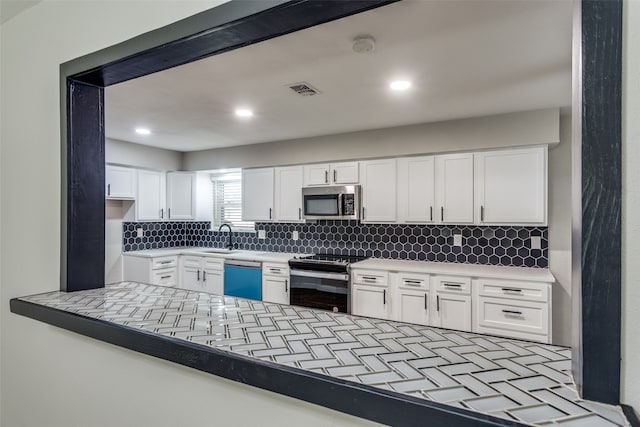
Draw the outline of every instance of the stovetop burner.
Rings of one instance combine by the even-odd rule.
[[[361,261],[368,257],[351,255],[327,254],[315,254],[308,256],[297,258],[303,260],[319,261],[332,262],[342,264],[346,264]]]
[[[328,254],[316,254],[308,256],[295,257],[289,261],[290,268],[294,268],[310,270],[329,271],[335,271],[346,272],[349,264],[367,259],[369,257],[350,255]]]

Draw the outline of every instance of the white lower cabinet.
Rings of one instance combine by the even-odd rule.
[[[474,296],[475,310],[474,331],[478,332],[544,342],[551,343],[552,336],[551,325],[551,285],[547,283],[537,283],[502,280],[479,279],[474,281]]]
[[[179,287],[185,289],[193,291],[210,293],[220,295],[224,295],[224,259],[220,258],[183,255],[180,258],[180,282]]]
[[[387,287],[382,287],[366,285],[354,285],[352,289],[352,313],[361,316],[385,319],[389,319],[391,312],[391,305],[389,299],[389,291]]]
[[[289,288],[289,280],[290,280],[288,264],[284,263],[268,263],[264,262],[262,270],[262,300],[268,302],[290,305]]]
[[[471,331],[472,325],[471,283],[470,279],[465,277],[445,276],[433,276],[433,284],[435,292],[436,306],[433,321],[434,326],[450,329],[466,331]]]
[[[178,285],[178,271],[177,267],[178,261],[178,256],[143,257],[132,255],[127,255],[126,252],[123,256],[123,280],[172,287]]]
[[[389,276],[388,272],[363,270],[353,270],[352,275],[351,304],[351,312],[356,315],[386,319],[391,319],[392,312],[389,282]]]
[[[408,272],[362,269],[352,266],[351,312],[355,315],[385,319],[462,331],[467,331],[551,343],[552,310],[551,299],[551,283],[479,278]]]
[[[431,325],[431,304],[430,280],[429,275],[423,275],[407,273],[390,273],[391,281],[394,287],[393,295],[394,305],[393,311],[395,320],[410,323],[425,325]]]

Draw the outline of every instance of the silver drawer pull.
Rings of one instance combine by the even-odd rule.
[[[501,311],[507,315],[511,315],[522,316],[522,312],[519,311],[509,310],[504,309]]]
[[[460,288],[463,286],[461,284],[449,283],[443,283],[443,286],[447,287]]]
[[[159,264],[169,264],[173,262],[174,261],[163,261],[159,262]]]
[[[522,289],[512,288],[500,288],[505,292],[516,292],[521,293],[522,291]]]
[[[167,279],[173,277],[170,275],[166,275],[168,276],[161,276],[161,280],[163,279]]]
[[[362,276],[362,279],[366,280],[370,280],[375,281],[378,279],[376,277],[364,276]]]
[[[274,272],[278,272],[278,273],[282,271],[278,268],[269,268],[269,271]]]

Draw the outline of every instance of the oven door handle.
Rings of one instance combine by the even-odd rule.
[[[348,281],[349,277],[348,274],[325,272],[312,271],[292,269],[290,271],[290,275],[293,276],[307,277],[325,279],[331,279],[335,280]]]

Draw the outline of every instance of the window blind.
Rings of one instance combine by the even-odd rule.
[[[242,176],[240,172],[231,172],[211,175],[213,192],[213,227],[216,228],[225,222],[235,228],[254,229],[254,223],[249,221],[242,221]]]

